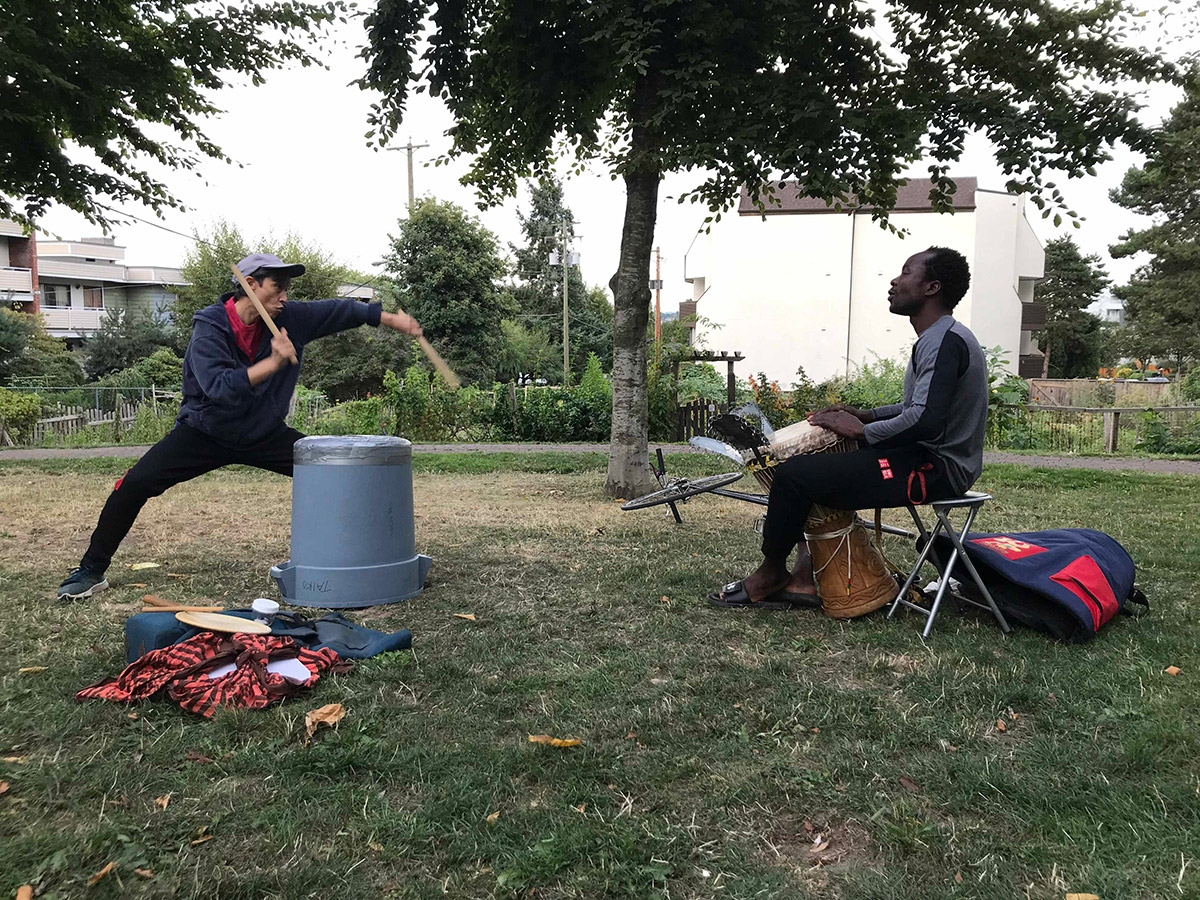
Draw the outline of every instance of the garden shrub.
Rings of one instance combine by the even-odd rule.
[[[41,408],[41,401],[37,394],[18,392],[0,388],[0,428],[8,434],[14,442],[21,442],[29,435],[39,419]]]

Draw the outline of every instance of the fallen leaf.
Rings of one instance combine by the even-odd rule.
[[[458,618],[467,620],[472,621],[476,621],[476,616],[472,613],[456,613],[452,615]]]
[[[556,738],[543,734],[538,735],[529,735],[528,740],[532,743],[542,744],[554,747],[567,748],[580,746],[582,742],[580,738],[572,738],[566,739]]]
[[[668,596],[664,595],[665,596],[660,597],[660,603],[669,604],[671,601]]]
[[[1178,675],[1181,670],[1178,666],[1171,665],[1164,670],[1166,674],[1173,676]]]
[[[185,755],[185,759],[202,765],[211,763],[214,761],[209,757],[196,751],[188,751]]]
[[[368,843],[368,848],[375,852],[383,852],[385,848],[380,844],[372,841]]]
[[[10,788],[9,782],[5,781],[0,781],[0,795],[6,793]]]
[[[814,726],[809,730],[813,733],[820,733],[820,728]]]
[[[625,498],[618,498],[614,501],[617,503],[622,503],[626,502]]]
[[[137,588],[143,588],[149,585],[146,583],[131,583],[127,586]]]
[[[912,793],[920,793],[922,789],[918,784],[903,774],[899,780],[900,785]]]
[[[15,900],[33,900],[33,887],[30,885],[24,885],[18,888],[15,898]]]
[[[812,833],[814,830],[814,826],[812,822],[808,820],[804,820],[802,827],[806,833]]]
[[[995,729],[1000,732],[1006,732],[1006,725],[1002,719],[997,719],[995,725]]]
[[[812,854],[816,854],[821,852],[828,848],[829,844],[829,841],[822,841],[810,848],[809,852]]]
[[[33,674],[37,674],[46,671],[46,666],[29,666],[19,668],[18,674],[22,675]]]
[[[117,861],[111,861],[90,877],[87,883],[89,887],[94,886],[116,869],[118,865]]]
[[[152,879],[155,877],[155,873],[151,869],[135,868],[134,871],[140,877],[148,879]]]
[[[211,834],[206,834],[194,839],[190,842],[191,846],[197,846],[212,840],[214,836]]]
[[[131,712],[127,714],[127,719],[135,720],[139,718],[139,714],[136,712]]]
[[[500,816],[500,812],[501,811],[497,810],[487,816],[486,820],[489,825],[493,824],[497,821]]]
[[[169,793],[155,798],[153,802],[158,807],[164,810],[168,807],[172,794],[173,793]]]
[[[1067,893],[1065,896],[1065,900],[1100,900],[1099,895],[1091,893]]]
[[[24,764],[28,761],[28,756],[8,756],[0,758],[0,762],[12,764]]]
[[[308,712],[305,716],[305,725],[306,731],[305,744],[309,742],[321,724],[333,727],[345,717],[346,711],[343,705],[339,703],[332,703]]]
[[[153,562],[142,562],[140,563],[130,564],[129,568],[134,571],[138,571],[150,569],[161,568],[160,564]]]
[[[586,803],[582,803],[577,806],[572,807],[575,811],[581,813],[585,813],[586,809]]]
[[[168,572],[166,577],[179,578],[183,578],[190,577],[189,575],[178,573],[174,573]]]
[[[956,884],[963,884],[963,877],[961,872],[956,872],[955,877],[954,875],[954,880]]]

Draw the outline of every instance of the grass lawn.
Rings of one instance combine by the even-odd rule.
[[[293,701],[263,712],[225,711],[206,722],[159,701],[136,708],[73,700],[74,691],[122,669],[122,623],[145,595],[240,604],[274,592],[265,570],[288,555],[289,481],[249,470],[218,471],[151,502],[109,572],[114,587],[94,601],[63,607],[48,598],[79,557],[107,492],[127,460],[67,460],[0,464],[0,783],[0,897],[34,882],[38,897],[581,897],[1060,898],[1074,890],[1110,899],[1200,897],[1200,568],[1199,481],[1133,473],[990,466],[981,484],[999,497],[979,521],[985,531],[1080,525],[1108,530],[1132,551],[1154,610],[1142,619],[1119,618],[1088,646],[1060,646],[1027,631],[1003,638],[990,620],[946,606],[928,643],[915,616],[837,622],[812,613],[754,614],[708,609],[703,595],[757,563],[756,507],[706,496],[688,503],[679,528],[660,509],[625,514],[602,495],[602,456],[457,456],[416,459],[417,546],[436,558],[428,591],[407,604],[350,615],[374,628],[412,628],[415,652],[379,657]],[[349,711],[340,725],[303,746],[303,712],[336,701]],[[582,738],[576,750],[532,745],[528,734]],[[714,463],[694,456],[672,459],[672,469],[700,471]],[[91,889],[87,879],[113,860],[118,867]],[[162,562],[163,568],[130,572],[137,561]]]

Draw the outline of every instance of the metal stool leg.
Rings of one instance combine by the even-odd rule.
[[[1011,633],[1011,627],[998,607],[962,544],[963,540],[970,529],[979,508],[975,507],[970,510],[961,533],[956,532],[950,525],[944,511],[937,510],[936,514],[946,527],[946,532],[954,547],[950,564],[943,577],[943,587],[948,583],[955,559],[960,557],[973,580],[987,604],[986,608],[992,613],[1005,634]],[[926,637],[929,629],[932,625],[932,615],[926,631]],[[982,608],[983,604],[972,603]]]
[[[887,618],[891,618],[899,606],[903,605],[916,610],[924,614],[929,614],[924,608],[910,602],[906,598],[907,592],[920,573],[921,568],[929,558],[933,550],[933,537],[941,527],[940,523],[936,525],[932,535],[928,533],[924,525],[913,508],[909,507],[910,513],[920,533],[920,537],[925,543],[909,575],[901,587],[889,610]]]

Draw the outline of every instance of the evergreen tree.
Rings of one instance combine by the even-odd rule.
[[[170,327],[162,317],[155,315],[130,313],[120,309],[111,309],[104,317],[97,332],[86,341],[85,348],[86,355],[84,366],[89,378],[96,379],[129,367],[162,348],[173,348],[174,342]]]
[[[1045,356],[1045,372],[1051,377],[1095,377],[1103,344],[1103,335],[1100,318],[1085,311],[1110,282],[1099,257],[1095,255],[1084,256],[1071,236],[1064,236],[1050,241],[1045,245],[1045,278],[1036,288],[1036,299],[1045,303],[1047,310],[1047,328],[1034,334]]]
[[[1149,254],[1149,260],[1137,270],[1129,282],[1114,291],[1126,304],[1126,349],[1138,358],[1166,357],[1179,371],[1187,360],[1200,357],[1200,229],[1200,70],[1189,80],[1184,98],[1155,135],[1155,143],[1144,166],[1129,169],[1120,188],[1111,192],[1113,201],[1154,221],[1148,228],[1128,231],[1109,251],[1119,259],[1141,253]]]
[[[562,268],[549,262],[551,253],[562,254],[564,229],[569,247],[575,234],[573,214],[564,201],[562,184],[548,176],[530,184],[530,208],[528,214],[517,212],[526,244],[520,246],[509,244],[515,259],[514,273],[517,280],[513,293],[519,307],[518,321],[528,327],[545,331],[560,363],[557,372],[551,366],[541,373],[554,382],[561,381],[562,337]],[[571,371],[580,372],[585,368],[591,354],[595,353],[603,366],[611,368],[613,308],[602,288],[586,287],[578,267],[569,267],[567,282]]]
[[[408,218],[400,221],[400,231],[385,259],[385,267],[396,283],[399,305],[421,322],[426,337],[464,380],[489,385],[494,379],[503,340],[501,322],[516,313],[516,302],[500,283],[507,273],[507,263],[501,258],[498,238],[456,204],[424,199],[417,202]]]

